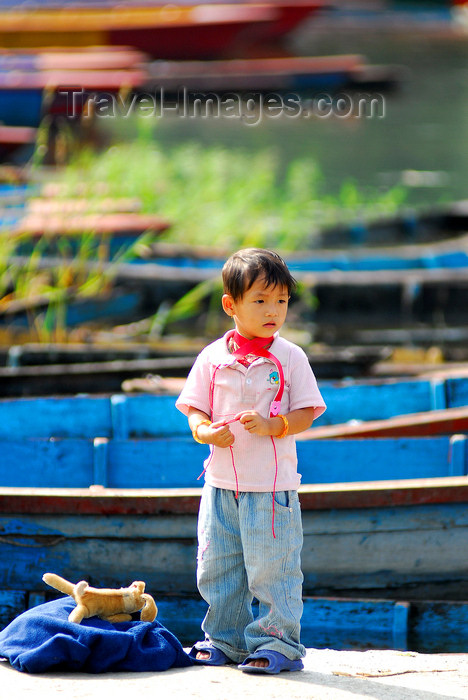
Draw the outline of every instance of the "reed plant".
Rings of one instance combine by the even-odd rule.
[[[406,192],[401,186],[385,190],[363,191],[351,180],[345,181],[337,195],[324,195],[324,179],[316,163],[309,158],[297,158],[284,169],[274,148],[251,153],[244,149],[186,143],[169,148],[156,140],[153,133],[142,127],[135,140],[117,143],[101,151],[87,147],[80,150],[67,165],[54,172],[51,177],[60,183],[60,197],[86,196],[91,208],[102,198],[139,198],[144,213],[157,213],[171,221],[171,228],[161,237],[168,242],[215,247],[230,250],[248,246],[271,247],[287,252],[300,250],[313,244],[315,234],[326,226],[392,214],[399,210],[405,202]],[[106,293],[112,288],[113,272],[119,263],[134,256],[149,239],[144,237],[112,259],[113,266],[105,272],[97,265],[90,267],[87,263],[93,259],[102,260],[105,256],[102,241],[99,245],[93,232],[84,232],[73,251],[65,238],[58,246],[59,260],[53,268],[42,266],[46,253],[44,240],[37,242],[25,263],[11,262],[22,241],[0,237],[0,311],[14,301],[34,302],[38,297],[46,301],[47,309],[43,315],[31,314],[31,323],[35,328],[38,341],[66,338],[67,307],[71,299],[88,297]],[[220,291],[216,284],[203,283],[170,307],[164,304],[146,325],[150,335],[161,335],[170,324],[190,317],[207,307],[207,333],[214,324]],[[33,165],[40,167],[40,143]]]
[[[172,222],[171,228],[163,237],[167,241],[192,245],[207,245],[230,249],[248,246],[273,247],[289,252],[313,245],[314,234],[328,225],[392,214],[402,207],[406,197],[406,190],[400,186],[385,190],[363,191],[351,180],[345,181],[336,196],[325,195],[323,177],[316,163],[307,158],[295,159],[284,169],[274,149],[267,149],[252,153],[242,149],[186,143],[170,148],[147,136],[116,144],[99,153],[89,148],[83,149],[60,174],[64,196],[70,196],[80,184],[87,183],[88,196],[137,197],[142,201],[142,211],[161,214]]]
[[[5,235],[0,237],[0,313],[27,313],[30,335],[39,342],[64,342],[68,339],[67,314],[69,304],[91,298],[101,297],[112,292],[115,277],[119,264],[135,257],[135,249],[148,244],[153,238],[152,234],[143,234],[132,245],[117,252],[109,262],[108,242],[89,231],[82,234],[72,241],[65,238],[57,240],[57,253],[52,262],[47,254],[48,239],[41,238],[33,244],[28,255],[18,255],[24,245],[31,245],[31,238],[27,233],[14,237]]]

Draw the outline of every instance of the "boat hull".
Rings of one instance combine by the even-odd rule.
[[[97,429],[104,436],[111,409],[121,437],[13,438],[15,424],[1,442],[0,542],[0,589],[14,589],[17,580],[34,587],[38,569],[54,570],[67,578],[90,577],[95,585],[113,585],[124,570],[131,579],[145,579],[158,593],[195,593],[196,519],[201,490],[197,479],[208,449],[185,436],[127,439],[121,436],[130,429],[131,417],[117,399],[111,407],[103,398],[100,403],[101,426]],[[344,594],[348,591],[396,592],[411,589],[413,595],[442,597],[457,590],[462,597],[468,595],[468,563],[459,555],[468,532],[468,437],[461,435],[426,438],[322,440],[298,441],[298,461],[303,484],[300,490],[304,530],[303,567],[307,594]],[[73,404],[70,399],[68,414],[80,421],[90,415],[85,405]],[[161,424],[149,409],[141,434],[150,423]]]
[[[0,590],[14,590],[20,582],[27,590],[41,590],[38,580],[45,570],[52,570],[71,580],[85,578],[97,586],[121,585],[123,571],[129,580],[146,580],[148,588],[160,594],[196,594],[196,522],[201,489],[48,489],[2,488],[0,492],[1,553]],[[443,598],[466,599],[468,592],[468,566],[460,555],[468,534],[468,483],[462,476],[452,478],[303,486],[300,490],[304,532],[303,565],[305,593],[311,595],[379,594],[383,597],[404,597],[410,589],[413,599]]]
[[[243,6],[227,5],[223,6],[207,5],[180,7],[173,5],[159,6],[135,6],[131,10],[117,5],[111,9],[98,7],[57,9],[49,8],[32,11],[17,10],[0,13],[0,46],[7,48],[75,47],[96,46],[131,46],[159,59],[169,59],[212,58],[233,50],[244,35],[249,36],[249,44],[256,39],[253,29],[257,26],[270,26],[277,18],[277,12],[265,5]]]
[[[303,0],[298,2],[248,3],[235,4],[219,2],[200,4],[135,3],[131,9],[118,3],[104,4],[92,1],[87,7],[76,7],[65,1],[59,9],[52,3],[43,3],[40,8],[27,9],[15,2],[6,2],[0,15],[0,46],[8,48],[34,48],[56,46],[79,47],[105,45],[110,46],[133,46],[156,58],[187,60],[197,58],[211,59],[217,56],[247,54],[267,54],[278,51],[284,38],[305,20],[326,5],[322,0]]]

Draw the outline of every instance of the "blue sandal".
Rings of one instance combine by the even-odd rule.
[[[206,665],[220,666],[235,663],[219,649],[215,647],[208,641],[200,641],[193,646],[188,655],[195,661],[195,663]],[[196,656],[198,651],[207,652],[211,655],[206,659],[197,659]]]
[[[251,654],[237,667],[244,672],[253,673],[258,673],[277,674],[283,671],[298,671],[304,668],[303,663],[301,659],[291,660],[279,652],[266,649],[259,649]],[[258,660],[259,659],[266,659],[269,664],[265,667],[260,667],[248,665],[250,661]]]

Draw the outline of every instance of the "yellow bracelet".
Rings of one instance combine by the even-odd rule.
[[[288,433],[289,429],[289,424],[288,419],[283,415],[278,413],[278,417],[282,419],[283,423],[283,428],[282,432],[278,435],[275,437],[278,439],[284,438]]]
[[[206,425],[210,425],[213,423],[209,420],[204,420],[200,422],[199,422],[196,427],[192,430],[192,435],[195,441],[201,444],[205,444],[199,438],[197,433],[198,429],[200,426],[206,424]]]

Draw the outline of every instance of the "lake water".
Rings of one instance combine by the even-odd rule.
[[[442,201],[468,198],[468,35],[452,34],[443,22],[439,31],[397,27],[393,30],[372,24],[364,25],[360,30],[311,24],[295,36],[294,49],[302,55],[321,55],[345,53],[359,53],[366,57],[370,64],[395,64],[404,67],[404,81],[398,90],[384,95],[385,116],[378,116],[344,119],[338,117],[305,119],[287,117],[262,119],[257,125],[250,126],[240,120],[165,117],[158,120],[155,129],[158,138],[168,144],[194,140],[208,144],[223,144],[253,150],[275,147],[284,165],[297,157],[309,157],[317,163],[323,175],[323,190],[336,195],[345,179],[353,178],[361,189],[374,188],[385,189],[400,182],[409,186],[409,203],[428,205]]]

